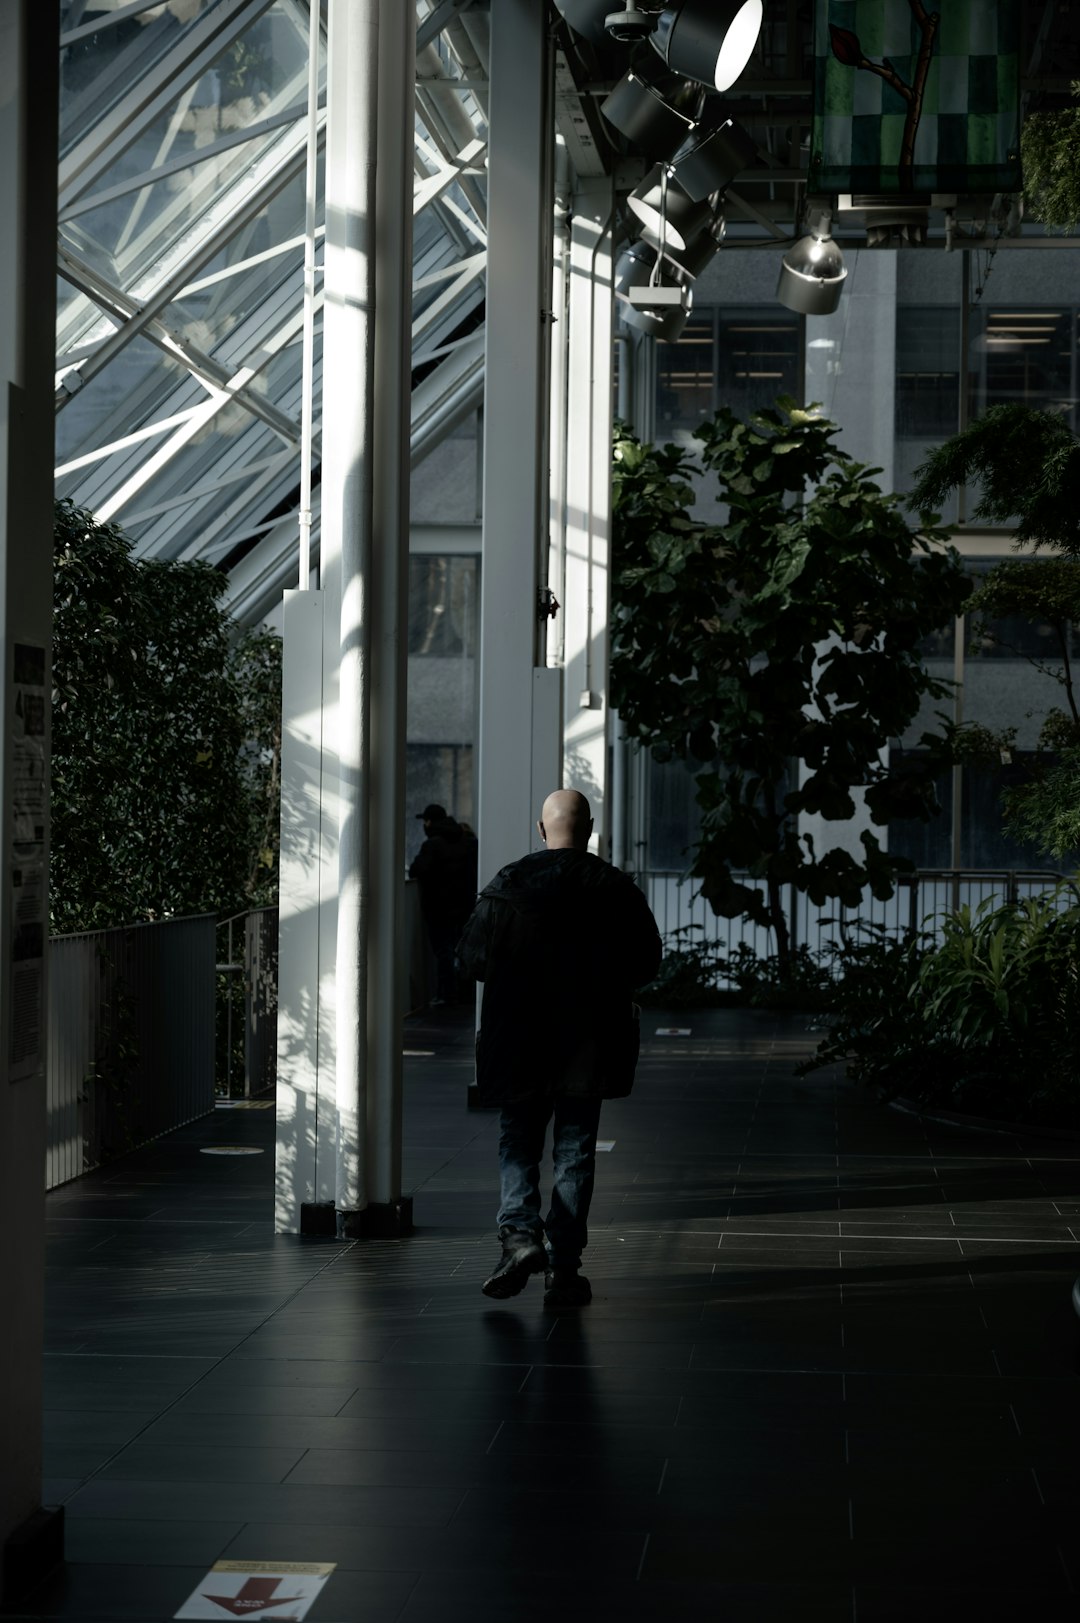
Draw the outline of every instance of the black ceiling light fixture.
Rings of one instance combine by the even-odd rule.
[[[709,124],[702,124],[690,132],[670,160],[669,166],[672,177],[691,199],[697,201],[725,187],[757,160],[758,152],[756,144],[743,128],[731,118],[723,117],[718,123],[715,119]]]
[[[783,256],[776,296],[780,303],[799,314],[810,315],[829,315],[838,308],[847,272],[841,251],[831,236],[832,212],[828,207],[810,210],[807,220],[809,231],[790,247]]]
[[[697,278],[715,256],[722,246],[726,230],[726,223],[722,208],[710,205],[710,215],[707,222],[688,242],[684,249],[676,249],[669,243],[665,244],[664,255],[689,276]],[[652,246],[651,234],[643,231],[641,240]]]
[[[639,240],[623,250],[616,260],[614,270],[614,291],[621,304],[624,321],[640,331],[667,342],[675,342],[685,327],[693,302],[689,279],[654,248]]]
[[[762,24],[763,0],[682,0],[682,4],[669,4],[662,10],[649,37],[653,47],[672,71],[722,92],[731,88],[743,72],[755,48]]]
[[[712,210],[706,201],[692,201],[679,186],[670,182],[666,166],[659,162],[630,193],[626,204],[642,225],[646,240],[658,246],[682,250],[711,222]]]
[[[646,157],[657,160],[669,157],[694,130],[702,114],[706,92],[702,86],[672,74],[646,52],[645,58],[629,70],[601,104],[600,111],[605,120]]]

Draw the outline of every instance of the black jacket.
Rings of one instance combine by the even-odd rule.
[[[420,883],[422,912],[428,920],[447,923],[460,930],[475,902],[477,890],[477,842],[475,836],[468,835],[454,819],[447,817],[433,824],[409,870],[409,875]]]
[[[630,878],[589,852],[561,849],[533,853],[503,868],[482,892],[456,950],[461,969],[485,985],[477,1055],[477,1083],[484,1103],[508,1103],[557,1092],[619,1098],[630,1092],[637,1055],[638,1030],[630,994],[655,976],[663,953],[659,933],[645,897]]]

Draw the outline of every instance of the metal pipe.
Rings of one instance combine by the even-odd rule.
[[[305,221],[303,345],[302,378],[300,498],[299,507],[299,589],[308,591],[310,579],[311,501],[313,431],[314,321],[316,294],[315,258],[316,242],[319,69],[321,37],[321,0],[310,0]]]
[[[405,766],[409,520],[410,319],[412,255],[413,78],[415,70],[415,8],[389,0],[383,7],[380,41],[375,253],[378,307],[375,347],[373,446],[373,543],[377,563],[370,598],[371,642],[371,757],[367,798],[370,806],[369,903],[365,927],[368,935],[368,1022],[366,1060],[368,1200],[389,1213],[401,1199],[402,1095],[402,1027],[406,1005],[404,977]]]

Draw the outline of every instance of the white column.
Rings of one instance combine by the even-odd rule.
[[[547,328],[551,293],[552,154],[551,61],[546,10],[534,0],[500,0],[492,9],[489,164],[479,736],[479,868],[481,885],[504,864],[532,848],[537,807],[533,779],[534,668],[540,663],[537,609],[541,545],[546,541],[549,496],[546,439],[548,416]]]
[[[285,617],[277,1189],[278,1231],[354,1234],[403,1231],[400,1178],[404,709],[408,504],[409,320],[411,273],[411,185],[414,16],[394,0],[329,0],[320,591],[288,594]]]
[[[56,227],[58,8],[32,0],[6,0],[0,11],[0,298],[0,698],[3,716],[0,784],[0,1219],[5,1243],[0,1251],[0,1536],[5,1602],[13,1602],[63,1557],[63,1511],[43,1511],[41,1441],[46,1140],[46,1009],[49,664],[52,614],[54,297]]]
[[[324,692],[323,592],[294,590],[285,595],[283,630],[282,730],[277,1065],[276,1231],[294,1234],[314,1226],[311,1208],[321,1206],[329,1231],[333,1233],[336,1167],[336,1104],[333,1086],[333,1007],[337,869],[335,836],[334,706]]]
[[[608,775],[611,452],[613,405],[613,318],[611,236],[613,198],[609,180],[586,183],[575,195],[572,230],[569,306],[568,400],[566,458],[566,538],[564,628],[563,780],[566,787],[581,790],[591,801],[595,825],[593,848],[606,858],[610,853],[610,811],[607,784]]]
[[[329,0],[323,402],[322,556],[340,571],[338,748],[341,816],[338,832],[338,911],[336,971],[336,1088],[338,1127],[336,1203],[339,1215],[360,1213],[367,1204],[366,1156],[365,1053],[367,1034],[367,923],[369,863],[368,766],[369,734],[372,529],[372,448],[376,298],[374,267],[375,172],[377,143],[379,0]]]

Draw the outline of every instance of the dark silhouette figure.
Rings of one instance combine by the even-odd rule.
[[[477,842],[475,836],[466,833],[441,805],[432,802],[417,816],[422,820],[426,838],[409,869],[410,876],[419,882],[422,914],[436,963],[436,992],[431,1001],[435,1004],[451,1003],[457,1000],[457,979],[454,960],[454,947],[476,899],[477,883]]]
[[[545,1306],[553,1309],[583,1305],[591,1299],[590,1283],[579,1272],[595,1175],[596,1140],[602,1100],[630,1093],[638,1054],[639,1027],[631,990],[655,977],[662,955],[661,941],[646,899],[630,878],[586,850],[593,826],[587,799],[574,790],[549,794],[538,826],[547,848],[505,866],[483,890],[457,948],[460,967],[485,985],[477,1053],[477,1082],[482,1103],[501,1105],[499,1234],[503,1255],[482,1290],[496,1299],[517,1295],[533,1272],[546,1271]],[[540,1170],[548,1122],[552,1122],[552,1207],[541,1222]]]

